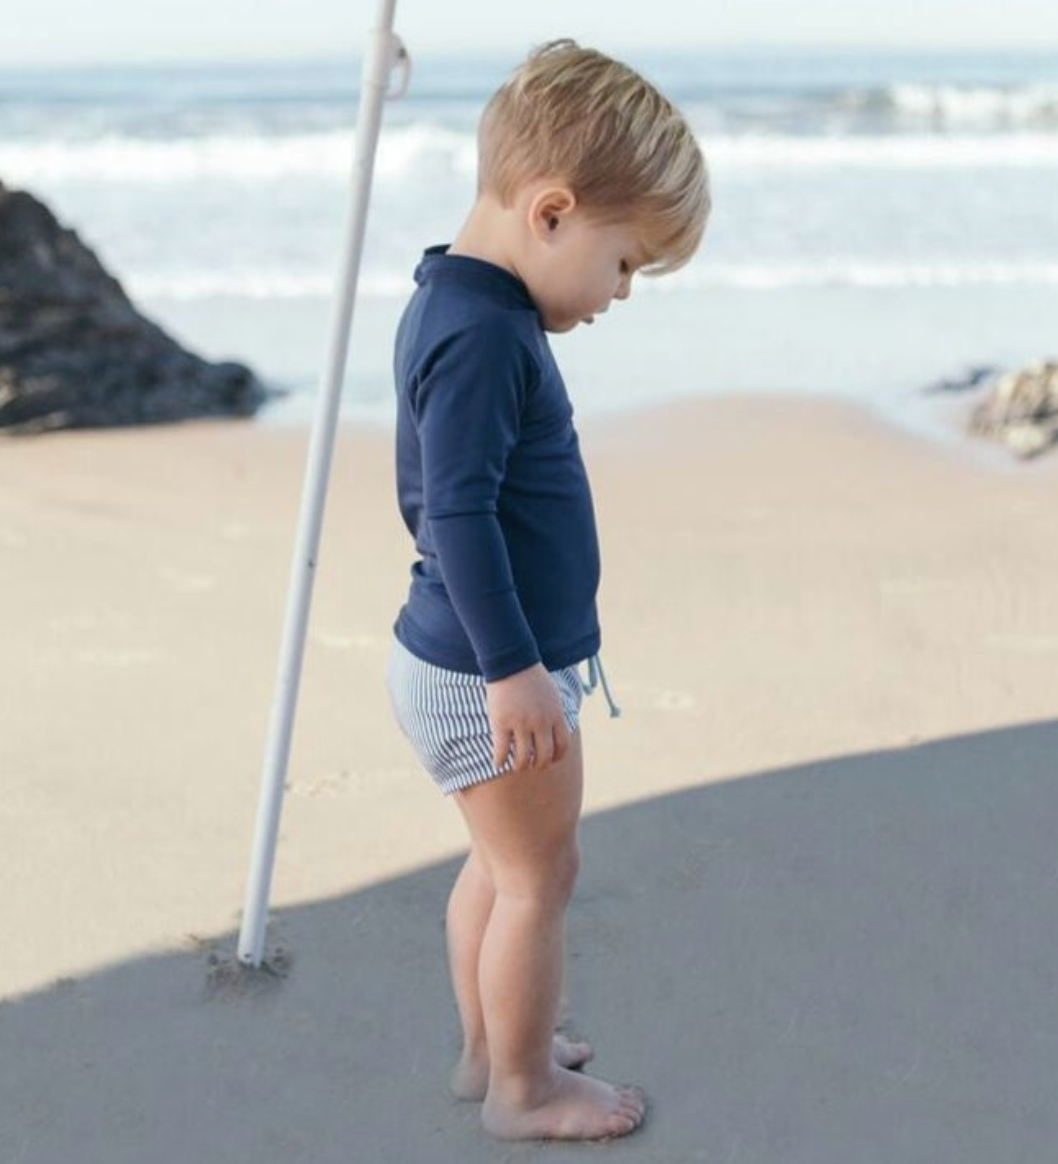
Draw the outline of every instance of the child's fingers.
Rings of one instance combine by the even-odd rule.
[[[512,770],[517,772],[526,770],[532,765],[534,752],[532,734],[527,730],[516,730],[514,734],[514,749]]]
[[[493,736],[494,740],[493,755],[493,765],[496,770],[503,768],[507,761],[511,750],[513,737],[510,732],[494,731]]]
[[[555,760],[554,739],[554,733],[549,724],[547,727],[534,735],[534,747],[533,768],[543,768],[551,764]]]
[[[531,765],[533,753],[531,734],[516,729],[494,733],[493,765],[498,771],[509,763],[511,771],[522,771]]]

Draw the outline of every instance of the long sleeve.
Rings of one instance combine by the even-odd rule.
[[[537,374],[531,355],[493,320],[454,333],[421,371],[414,388],[413,408],[421,447],[424,516],[449,598],[470,640],[481,671],[487,680],[500,679],[541,661],[540,652],[520,602],[499,517],[499,499],[508,457],[518,441],[524,402]]]

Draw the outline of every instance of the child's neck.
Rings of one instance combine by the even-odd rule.
[[[489,195],[481,195],[475,203],[468,217],[449,248],[448,253],[479,259],[500,267],[520,278],[516,246],[511,243],[517,236],[515,214],[512,207],[505,207]]]

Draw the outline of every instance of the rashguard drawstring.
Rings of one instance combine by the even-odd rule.
[[[600,655],[596,654],[587,659],[588,675],[587,681],[581,679],[583,691],[587,695],[592,695],[601,684],[602,689],[608,705],[611,718],[621,717],[621,710],[614,702],[607,682]]]

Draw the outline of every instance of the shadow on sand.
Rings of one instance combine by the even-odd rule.
[[[596,1040],[598,1073],[643,1084],[653,1100],[650,1123],[637,1137],[606,1147],[608,1157],[639,1162],[742,1164],[1036,1164],[1053,1156],[1058,1138],[1058,720],[945,740],[903,750],[850,756],[705,786],[596,815],[583,824],[584,867],[569,929],[571,1025]],[[293,957],[288,976],[268,990],[207,994],[208,958],[232,954],[234,934],[183,952],[134,959],[0,1005],[0,1163],[5,1164],[279,1164],[412,1164],[583,1160],[583,1146],[490,1143],[478,1129],[476,1107],[448,1100],[443,1083],[456,1047],[456,1025],[443,965],[442,912],[456,862],[447,862],[339,898],[278,912],[270,932]]]

